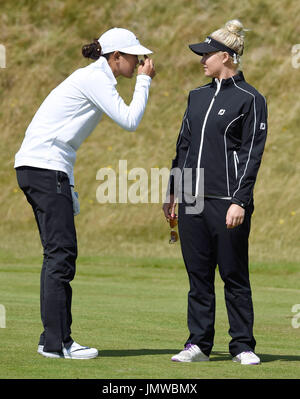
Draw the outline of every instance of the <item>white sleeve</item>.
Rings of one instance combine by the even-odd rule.
[[[99,73],[92,72],[87,82],[85,82],[84,93],[87,97],[93,103],[113,120],[123,128],[130,131],[135,131],[140,123],[146,107],[151,82],[151,78],[147,75],[137,75],[135,88],[132,100],[129,106],[125,104],[112,81],[107,77],[102,75],[99,80]]]

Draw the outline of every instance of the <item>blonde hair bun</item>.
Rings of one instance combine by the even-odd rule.
[[[213,32],[210,36],[214,39],[224,44],[234,50],[240,57],[243,53],[244,47],[244,41],[245,37],[244,33],[249,29],[245,29],[242,23],[238,19],[234,19],[229,21],[221,28]]]
[[[229,21],[225,24],[225,28],[230,32],[239,36],[244,36],[244,27],[242,23],[237,19],[234,19]]]

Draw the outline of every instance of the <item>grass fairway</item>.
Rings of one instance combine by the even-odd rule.
[[[1,70],[0,91],[1,106],[0,117],[1,124],[0,173],[2,184],[0,214],[0,303],[6,308],[6,328],[0,328],[0,379],[60,378],[125,379],[137,378],[274,379],[300,379],[300,328],[292,328],[292,306],[300,302],[300,252],[299,233],[300,215],[299,164],[296,160],[300,157],[299,70],[291,62],[300,59],[292,52],[300,37],[300,2],[296,0],[206,1],[191,0],[153,1],[111,0],[92,1],[56,0],[51,2],[32,0],[21,1],[1,0],[0,6],[2,26],[0,43],[6,47],[7,66]],[[256,262],[250,266],[254,301],[256,349],[263,362],[259,367],[247,367],[232,363],[228,350],[229,337],[222,282],[217,273],[216,282],[217,307],[215,344],[209,364],[177,364],[170,361],[171,356],[181,349],[187,337],[186,317],[188,281],[178,249],[167,245],[169,227],[163,220],[161,205],[156,203],[99,204],[95,198],[100,181],[96,179],[98,169],[109,166],[117,172],[120,159],[128,161],[128,171],[138,167],[144,168],[150,177],[151,168],[170,168],[189,91],[210,81],[203,76],[199,58],[189,50],[188,44],[197,42],[232,18],[240,18],[247,29],[243,69],[247,80],[267,97],[269,112],[269,132],[262,165],[255,188],[256,209],[252,224],[250,256]],[[80,255],[87,255],[78,259],[77,275],[73,283],[73,338],[80,343],[97,347],[101,357],[88,361],[70,361],[62,359],[46,359],[36,353],[41,326],[39,310],[39,278],[41,259],[34,256],[40,252],[40,243],[32,210],[17,185],[14,167],[14,154],[19,150],[26,129],[37,109],[50,91],[75,70],[90,64],[81,55],[81,46],[113,26],[122,26],[134,31],[143,43],[153,51],[157,74],[152,83],[146,112],[136,133],[127,134],[106,116],[78,152],[75,170],[76,189],[79,193],[82,213],[76,219]],[[135,80],[119,78],[118,89],[126,103],[130,103]],[[246,392],[243,386],[236,394]]]
[[[63,378],[113,379],[203,378],[208,379],[239,378],[254,379],[277,378],[300,378],[300,364],[299,329],[292,328],[291,320],[294,315],[291,311],[292,305],[300,302],[300,292],[297,283],[300,273],[296,265],[251,265],[251,273],[255,314],[255,336],[257,340],[257,351],[263,362],[262,366],[248,367],[233,363],[228,352],[228,324],[223,296],[223,283],[216,273],[216,288],[217,302],[215,346],[209,363],[178,364],[170,362],[170,357],[181,348],[187,336],[186,319],[186,306],[188,283],[182,260],[109,257],[82,258],[78,260],[77,275],[73,283],[73,338],[80,343],[97,347],[100,351],[100,357],[89,361],[70,361],[62,359],[46,359],[36,353],[38,339],[41,329],[39,314],[39,258],[1,262],[0,301],[6,307],[6,328],[0,328],[1,350],[0,379]]]

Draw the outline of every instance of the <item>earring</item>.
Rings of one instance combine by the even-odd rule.
[[[238,60],[237,55],[235,52],[233,55],[233,62],[234,64],[238,64]]]

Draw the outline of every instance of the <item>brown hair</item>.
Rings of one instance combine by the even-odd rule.
[[[98,40],[99,39],[94,39],[92,43],[82,46],[82,54],[85,58],[89,58],[95,60],[97,60],[102,56],[108,60],[109,60],[110,55],[114,53],[112,52],[104,54],[101,54],[101,46]],[[120,51],[118,52],[123,55],[124,53]]]
[[[99,41],[96,39],[94,39],[92,43],[84,45],[82,48],[82,54],[84,57],[89,58],[95,60],[99,59],[99,58],[101,55],[101,47]]]

